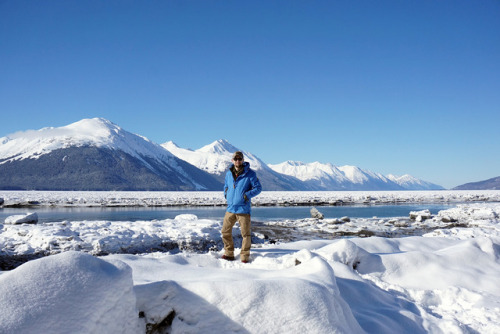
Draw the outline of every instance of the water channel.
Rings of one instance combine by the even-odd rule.
[[[181,214],[193,214],[202,219],[222,220],[226,207],[184,207],[105,207],[101,208],[91,207],[58,207],[52,208],[48,207],[32,208],[0,208],[0,224],[7,216],[25,214],[29,212],[37,212],[40,222],[81,221],[89,220],[124,221],[130,221],[172,219]],[[434,214],[441,210],[457,206],[454,204],[439,204],[433,203],[430,204],[370,205],[340,206],[320,206],[316,208],[327,218],[338,218],[346,216],[351,218],[394,217],[408,217],[410,212],[428,209]],[[271,207],[252,207],[252,221],[274,221],[287,219],[292,220],[310,218],[310,206],[275,206]]]

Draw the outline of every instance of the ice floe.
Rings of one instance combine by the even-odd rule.
[[[4,207],[63,206],[61,207],[83,206],[112,207],[116,206],[127,207],[142,206],[146,207],[163,206],[222,206],[226,205],[223,192],[154,192],[74,191],[1,191],[0,196],[4,198]],[[321,191],[301,192],[271,191],[263,192],[252,200],[253,206],[292,205],[308,205],[312,206],[325,205],[380,204],[407,203],[451,203],[474,202],[500,202],[500,191],[494,190],[480,190],[476,191]]]

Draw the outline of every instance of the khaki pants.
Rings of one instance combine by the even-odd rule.
[[[223,244],[224,242],[225,255],[230,257],[234,257],[234,245],[232,235],[232,229],[237,220],[240,224],[241,234],[243,239],[241,248],[240,257],[242,261],[248,261],[250,256],[251,240],[251,221],[250,214],[238,214],[227,212],[224,217],[222,231],[221,229]]]

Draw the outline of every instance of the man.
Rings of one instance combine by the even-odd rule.
[[[225,179],[224,194],[227,201],[227,208],[223,222],[222,232],[222,238],[224,245],[225,253],[221,258],[231,261],[235,259],[234,254],[234,245],[232,235],[232,229],[237,220],[240,225],[241,233],[243,240],[240,254],[240,258],[243,263],[247,263],[250,257],[251,237],[251,220],[250,216],[251,210],[251,199],[259,194],[262,189],[260,182],[255,173],[250,167],[249,163],[244,161],[243,153],[238,151],[233,154],[232,165],[226,174]]]

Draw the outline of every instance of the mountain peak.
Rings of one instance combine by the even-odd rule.
[[[168,141],[160,145],[163,147],[167,149],[167,150],[174,149],[180,149],[180,146],[174,142],[172,141]]]
[[[145,156],[171,156],[171,154],[142,136],[136,135],[126,131],[117,125],[106,119],[102,118],[93,118],[89,119],[84,119],[68,125],[60,127],[48,127],[37,130],[29,130],[16,133],[7,137],[1,141],[0,154],[0,160],[16,160],[30,158],[35,158],[58,149],[73,147],[90,146],[121,150],[134,156],[140,155]]]
[[[210,144],[203,147],[196,151],[202,152],[223,154],[226,153],[233,153],[239,150],[239,149],[235,147],[226,140],[224,139],[220,139],[215,141]]]
[[[79,121],[57,129],[72,131],[71,135],[99,138],[103,139],[108,140],[115,136],[124,130],[117,125],[106,119],[102,118],[93,118],[89,119],[83,119]]]
[[[281,165],[298,166],[303,166],[305,165],[304,162],[298,161],[288,160],[280,164],[272,165],[275,166]]]
[[[39,139],[53,138],[76,137],[80,139],[85,138],[89,140],[95,139],[97,137],[105,137],[107,138],[123,130],[121,128],[110,121],[103,118],[93,118],[91,119],[84,119],[62,127],[47,127],[37,130],[31,130],[21,131],[7,136],[8,139],[13,140],[21,138],[28,139],[38,138]]]

